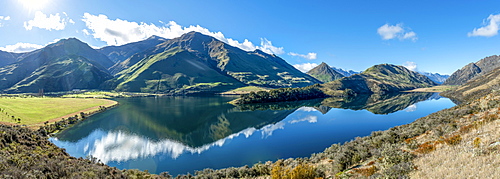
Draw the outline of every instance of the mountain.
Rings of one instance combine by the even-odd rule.
[[[453,89],[448,91],[442,92],[442,96],[444,96],[461,102],[470,101],[486,95],[496,91],[500,91],[500,67],[480,76],[480,78],[476,77],[470,80],[466,83]]]
[[[464,84],[470,80],[486,74],[494,69],[500,67],[500,56],[494,55],[493,55],[480,60],[478,62],[474,63],[470,63],[462,68],[453,73],[443,84],[444,85],[460,85]]]
[[[450,76],[451,75],[442,75],[438,73],[422,72],[417,72],[419,73],[426,76],[433,81],[439,84],[441,84],[445,82]]]
[[[74,38],[60,40],[56,43],[47,46],[41,49],[25,54],[15,62],[9,65],[0,68],[0,88],[5,92],[37,92],[41,89],[47,92],[58,91],[68,91],[74,89],[97,89],[101,83],[113,77],[107,72],[106,68],[110,67],[113,63],[109,59],[86,44]]]
[[[360,94],[370,94],[374,93],[379,94],[385,94],[389,93],[409,90],[422,87],[429,87],[437,84],[425,76],[412,71],[402,66],[387,64],[380,64],[369,68],[362,73],[343,78],[338,80],[323,84],[321,90],[326,94],[332,96],[350,96]]]
[[[119,46],[107,46],[97,50],[99,52],[105,55],[112,61],[116,63],[122,62],[123,61],[135,54],[145,50],[149,48],[151,48],[168,40],[168,39],[163,38],[158,36],[152,36],[148,38],[148,39]]]
[[[17,61],[17,59],[24,53],[16,53],[1,51],[0,49],[0,67],[7,66],[5,65],[11,64]]]
[[[345,70],[340,68],[332,67],[331,67],[332,69],[346,77],[356,74],[362,73],[360,72],[356,72],[352,70]]]
[[[341,78],[345,76],[341,74],[334,70],[324,62],[322,62],[322,63],[309,71],[306,73],[321,81],[326,83],[327,82],[333,81]]]
[[[250,85],[262,86],[275,88],[278,87],[291,87],[306,86],[321,82],[314,78],[299,71],[279,57],[265,53],[259,50],[248,52],[229,45],[214,38],[197,32],[191,32],[181,36],[181,37],[169,40],[152,48],[136,54],[121,63],[126,64],[124,70],[116,74],[116,79],[111,80],[106,84],[107,88],[114,89],[120,91],[155,92],[170,93],[195,91],[218,92],[243,86]]]

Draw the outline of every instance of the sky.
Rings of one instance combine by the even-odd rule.
[[[0,51],[24,52],[36,49],[65,38],[75,37],[95,48],[99,48],[110,45],[120,45],[145,39],[152,35],[156,35],[171,39],[191,31],[196,31],[212,36],[229,44],[249,51],[260,49],[267,53],[276,54],[300,70],[308,70],[323,62],[332,66],[348,70],[361,71],[376,64],[387,63],[406,66],[415,71],[450,74],[468,64],[492,55],[500,55],[500,38],[498,34],[500,22],[500,1],[495,0],[439,0],[401,0],[397,1],[377,0],[314,0],[310,1],[246,0],[213,0],[207,1],[175,0],[3,0],[0,3]]]

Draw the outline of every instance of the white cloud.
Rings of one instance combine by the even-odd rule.
[[[311,60],[317,59],[317,54],[315,53],[309,53],[305,55],[292,52],[289,52],[288,55],[301,57],[306,59]]]
[[[412,71],[417,71],[417,63],[409,61],[408,61],[404,63],[403,66]]]
[[[87,29],[83,29],[82,31],[84,34],[85,35],[90,35],[90,34]]]
[[[482,22],[485,26],[478,28],[474,28],[473,31],[468,33],[468,35],[469,37],[474,36],[478,36],[491,37],[497,35],[499,30],[500,20],[500,14],[495,15],[491,14],[487,19],[489,21],[488,25],[486,22]]]
[[[10,16],[0,16],[0,20],[6,20],[6,21],[10,20]]]
[[[2,21],[9,21],[10,20],[10,16],[0,16],[0,27],[4,26],[3,25]]]
[[[246,39],[242,42],[230,38],[226,38],[221,32],[212,32],[205,28],[198,25],[194,26],[184,27],[173,21],[166,23],[159,21],[163,26],[158,26],[154,24],[148,24],[144,22],[131,22],[126,20],[116,19],[114,20],[110,19],[105,15],[93,15],[85,12],[82,21],[84,21],[88,29],[84,29],[82,32],[87,35],[91,35],[95,38],[105,42],[109,45],[121,45],[142,40],[154,35],[160,36],[169,39],[175,38],[189,32],[194,31],[211,36],[232,46],[240,48],[247,51],[252,51],[259,49],[267,53],[274,54],[283,54],[284,52],[283,47],[274,47],[271,42],[265,38],[261,39],[261,46],[257,46],[248,40]]]
[[[383,40],[388,40],[397,38],[401,40],[404,40],[409,39],[413,41],[416,41],[418,38],[416,33],[410,30],[405,29],[402,24],[398,24],[394,25],[384,24],[384,25],[380,27],[377,29],[377,33],[381,36]]]
[[[284,54],[284,52],[283,47],[276,47],[272,45],[272,42],[264,38],[261,38],[261,46],[257,48],[269,54],[275,54],[279,55],[280,54]]]
[[[315,63],[304,63],[302,64],[297,64],[293,65],[295,68],[305,73],[306,72],[307,72],[313,68],[319,65]]]
[[[0,50],[10,52],[20,53],[24,52],[28,52],[43,48],[43,46],[41,45],[26,43],[19,43],[12,45],[8,45],[4,47],[0,47]]]
[[[74,21],[68,17],[66,13],[62,13],[67,17],[61,17],[59,13],[46,15],[40,11],[37,11],[33,20],[30,20],[26,22],[24,22],[24,28],[27,30],[31,30],[34,28],[32,27],[37,27],[41,29],[45,29],[50,31],[53,30],[61,30],[65,29],[67,23],[74,23]]]

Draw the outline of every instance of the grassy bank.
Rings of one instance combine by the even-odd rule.
[[[450,90],[457,87],[458,86],[452,85],[437,85],[439,86],[435,86],[427,88],[419,88],[407,91],[405,92],[442,92]]]
[[[66,118],[71,116],[78,115],[82,112],[87,113],[91,113],[99,110],[99,106],[109,107],[118,104],[114,101],[105,99],[92,99],[70,98],[60,98],[38,97],[0,97],[0,123],[33,126],[37,126],[42,124],[47,121],[54,122],[62,118]]]

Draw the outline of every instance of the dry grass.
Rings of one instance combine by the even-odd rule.
[[[435,86],[427,88],[419,88],[407,91],[408,92],[442,92],[450,90],[454,88],[456,88],[456,86],[450,85],[437,85],[439,86]]]
[[[459,143],[455,145],[443,145],[437,148],[433,151],[418,158],[414,161],[418,168],[418,169],[410,174],[411,178],[497,178],[500,174],[500,120],[496,120],[485,124],[464,130]]]

